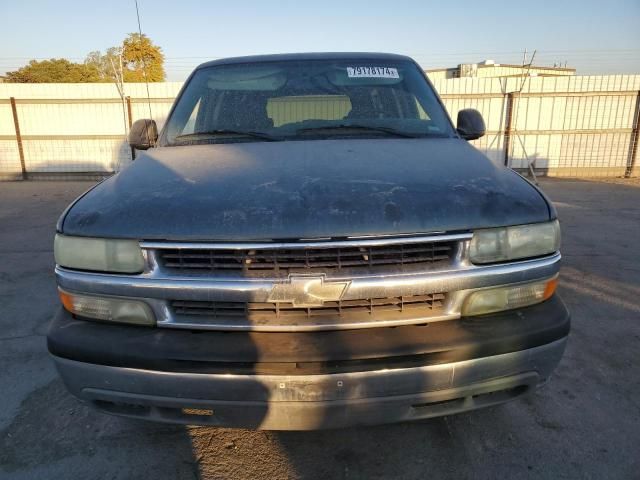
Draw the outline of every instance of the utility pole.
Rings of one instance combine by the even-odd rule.
[[[119,69],[116,68],[112,57],[108,57],[113,71],[114,78],[114,82],[122,101],[123,123],[123,129],[126,143],[127,139],[128,127],[127,113],[129,109],[127,107],[127,101],[124,90],[123,67],[123,56],[122,51],[120,49],[118,59]],[[133,147],[131,150],[132,159],[135,159],[135,153]],[[115,170],[120,171],[120,159]]]

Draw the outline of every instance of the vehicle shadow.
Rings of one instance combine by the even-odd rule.
[[[215,478],[222,471],[220,455],[242,470],[244,479],[273,475],[276,471],[284,478],[423,478],[427,474],[436,478],[472,478],[484,461],[473,450],[482,447],[483,439],[470,438],[466,432],[472,430],[493,429],[508,438],[516,428],[510,415],[521,417],[522,402],[480,411],[407,423],[357,427],[344,429],[301,432],[253,432],[245,430],[197,428],[189,430],[194,451],[199,461],[200,471],[204,478]],[[429,326],[416,326],[404,330],[405,338],[396,341],[398,350],[415,345],[416,331]],[[352,342],[345,333],[333,335],[330,349],[325,352],[339,350],[348,351]],[[424,384],[417,379],[414,386],[416,392],[420,392]],[[318,342],[313,348],[322,353],[323,342]],[[324,419],[320,416],[314,420],[321,426]],[[227,451],[220,449],[220,442],[227,446]],[[469,338],[474,326],[469,323]],[[473,346],[467,352],[473,357]],[[257,464],[254,457],[261,458]]]

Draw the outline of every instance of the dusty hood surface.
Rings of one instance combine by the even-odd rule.
[[[546,221],[553,214],[539,192],[512,171],[495,165],[461,139],[425,139],[325,140],[204,145],[153,149],[142,155],[128,168],[97,186],[78,201],[61,222],[64,234],[120,238],[190,240],[238,240],[287,239],[452,231]]]

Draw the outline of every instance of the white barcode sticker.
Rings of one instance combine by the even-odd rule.
[[[348,78],[380,78],[399,79],[397,68],[377,66],[356,66],[352,67],[347,67]]]

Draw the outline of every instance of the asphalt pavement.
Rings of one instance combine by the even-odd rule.
[[[58,304],[53,270],[52,243],[56,219],[69,202],[93,184],[89,182],[0,182],[0,447],[0,479],[172,479],[191,478],[242,479],[246,478],[365,479],[390,478],[410,479],[577,478],[583,479],[640,478],[640,182],[614,182],[546,180],[540,183],[558,208],[563,228],[563,266],[559,291],[572,312],[573,326],[567,351],[550,383],[531,396],[497,407],[416,423],[316,432],[272,432],[163,425],[117,418],[92,411],[67,394],[46,351],[46,327]]]

